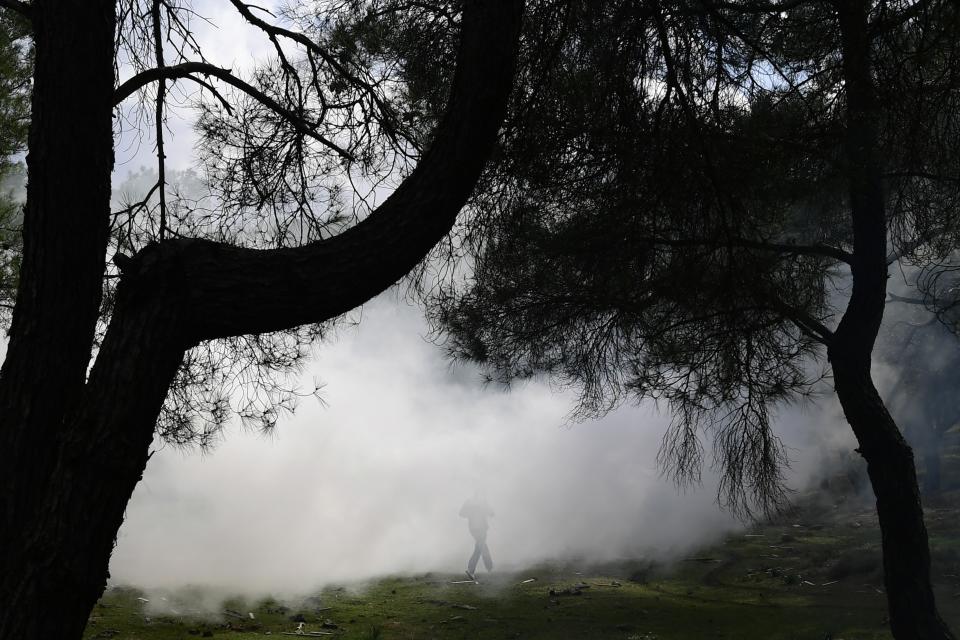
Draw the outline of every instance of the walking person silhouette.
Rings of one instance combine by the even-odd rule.
[[[465,502],[459,513],[460,517],[467,518],[469,530],[475,541],[474,551],[468,563],[468,567],[466,572],[470,579],[476,581],[476,568],[481,557],[488,572],[492,571],[493,563],[486,541],[489,524],[488,519],[495,514],[482,495],[478,490],[473,497]]]

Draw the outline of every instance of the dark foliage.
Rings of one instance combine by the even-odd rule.
[[[811,393],[822,376],[823,348],[843,306],[853,243],[847,188],[846,108],[840,35],[830,6],[799,1],[775,12],[763,3],[645,2],[562,3],[543,1],[529,7],[519,83],[515,90],[504,142],[475,194],[469,216],[434,256],[442,284],[427,291],[436,325],[446,333],[452,355],[484,364],[493,380],[503,383],[544,373],[581,391],[576,419],[601,414],[634,397],[664,400],[675,418],[660,455],[661,465],[683,482],[698,479],[704,451],[699,434],[710,433],[724,502],[740,512],[775,507],[785,496],[780,473],[787,456],[769,426],[777,406]],[[960,171],[956,64],[959,13],[951,2],[877,3],[871,13],[872,62],[882,108],[879,145],[887,183],[891,260],[919,264],[942,277],[957,245]],[[410,37],[394,35],[388,42],[408,63],[404,68],[411,86],[434,86],[436,63],[422,56]],[[429,111],[435,99],[424,92],[410,109]]]
[[[24,151],[29,123],[29,105],[32,50],[28,36],[29,28],[21,16],[2,13],[0,17],[0,326],[7,326],[18,282],[19,268],[22,245],[20,230],[22,224],[21,199],[14,191],[21,191],[24,176],[23,168],[17,156]]]

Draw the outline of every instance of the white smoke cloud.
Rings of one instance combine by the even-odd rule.
[[[462,570],[474,545],[458,509],[480,487],[495,510],[488,540],[497,569],[517,568],[547,559],[576,558],[598,561],[642,554],[671,559],[740,525],[715,505],[715,479],[708,472],[703,488],[680,492],[657,472],[654,460],[668,419],[647,406],[624,408],[599,421],[563,427],[576,398],[538,380],[506,392],[481,385],[477,371],[467,366],[451,368],[438,348],[421,338],[427,331],[419,312],[385,296],[366,307],[359,329],[342,329],[339,340],[324,342],[304,376],[324,380],[326,408],[308,399],[271,439],[233,427],[211,455],[162,448],[153,456],[129,506],[111,563],[112,582],[172,588],[185,584],[211,585],[246,594],[304,592],[325,583],[361,580],[389,573]],[[791,485],[802,489],[816,473],[824,456],[836,448],[852,448],[849,430],[830,394],[815,407],[792,408],[782,413],[777,428],[792,451]],[[271,45],[238,19],[233,9],[204,1],[194,7],[217,27],[198,22],[198,37],[216,64],[244,71],[269,52]],[[155,182],[153,163],[151,130],[121,139],[115,181],[135,201]],[[189,109],[175,107],[167,135],[168,178],[175,183],[194,158]]]
[[[716,507],[713,478],[700,489],[681,493],[655,470],[655,457],[667,420],[646,406],[621,409],[602,420],[563,427],[574,398],[537,381],[506,392],[480,385],[478,372],[466,367],[451,368],[438,348],[421,337],[427,330],[417,310],[383,297],[366,307],[360,327],[342,330],[339,340],[322,345],[307,374],[324,379],[326,408],[308,399],[271,439],[235,428],[211,455],[165,448],[154,455],[128,509],[111,565],[113,582],[168,588],[187,583],[211,585],[245,593],[300,593],[326,583],[360,580],[384,574],[433,571],[463,571],[473,544],[458,508],[479,487],[495,511],[488,540],[496,567],[515,569],[547,559],[576,558],[599,561],[644,554],[670,559],[739,525]],[[793,412],[781,431],[794,452],[794,486],[804,483],[817,463],[820,413]]]

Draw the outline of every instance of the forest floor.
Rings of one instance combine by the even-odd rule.
[[[361,586],[331,586],[312,596],[294,602],[228,600],[210,613],[196,609],[204,594],[186,591],[146,595],[134,588],[111,587],[93,611],[84,640],[188,640],[212,637],[226,640],[273,635],[291,639],[299,626],[309,635],[337,640],[374,640],[450,638],[509,639],[616,638],[622,640],[698,640],[702,639],[825,640],[889,639],[876,516],[867,501],[850,499],[840,505],[825,506],[812,493],[786,514],[663,566],[646,558],[599,565],[568,563],[532,567],[521,572],[481,575],[479,584],[464,582],[464,575],[431,574],[386,578]],[[933,560],[933,575],[939,608],[952,629],[960,631],[960,492],[952,492],[925,507]]]

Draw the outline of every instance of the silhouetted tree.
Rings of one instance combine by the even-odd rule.
[[[109,556],[129,498],[144,469],[157,422],[172,384],[190,385],[194,369],[184,355],[217,339],[261,340],[259,335],[328,320],[352,309],[402,278],[452,226],[494,144],[509,92],[522,4],[519,0],[464,3],[459,51],[446,110],[422,156],[403,134],[390,94],[399,90],[384,66],[360,57],[340,30],[335,6],[297,32],[298,17],[276,18],[256,6],[230,0],[237,11],[276,46],[276,62],[246,78],[208,62],[190,26],[198,18],[188,2],[177,0],[0,0],[0,7],[28,20],[35,52],[27,162],[28,182],[23,221],[23,256],[6,357],[0,379],[0,638],[79,638],[106,581]],[[168,191],[164,166],[167,104],[174,85],[200,89],[200,130],[210,147],[208,175],[214,193],[207,203],[191,203]],[[144,198],[118,211],[110,211],[115,134],[150,121],[158,158],[157,183]],[[396,174],[403,178],[391,196],[368,214],[346,208],[337,196],[334,169],[344,177],[373,181]],[[215,423],[226,409],[221,399],[207,398],[200,407]],[[175,398],[167,424],[175,430],[182,416]]]
[[[544,372],[580,390],[579,416],[600,415],[631,396],[666,402],[675,416],[659,460],[681,480],[697,480],[703,457],[702,428],[712,435],[724,502],[740,512],[782,501],[783,446],[769,428],[775,407],[811,391],[823,373],[829,373],[867,465],[880,517],[891,628],[896,638],[951,638],[935,607],[930,581],[928,545],[912,452],[889,414],[871,379],[871,357],[883,314],[889,265],[926,265],[948,257],[957,245],[960,186],[960,86],[958,6],[944,0],[787,0],[607,2],[533,2],[528,11],[539,18],[521,46],[521,64],[504,143],[484,176],[462,224],[434,254],[446,284],[432,291],[436,322],[448,333],[452,355],[485,364],[492,378],[506,382]],[[443,38],[442,9],[408,39],[383,31],[383,40],[407,58],[415,112],[436,112],[437,69],[416,42]],[[824,354],[830,367],[817,370]]]

